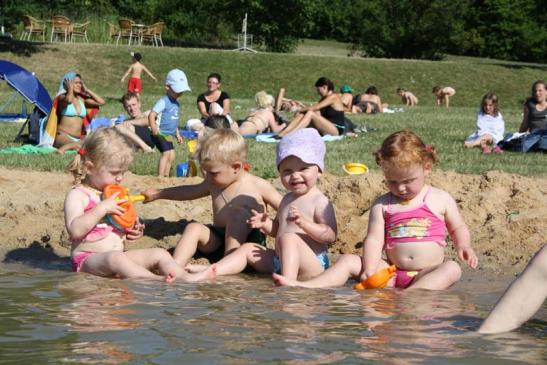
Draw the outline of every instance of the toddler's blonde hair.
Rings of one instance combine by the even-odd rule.
[[[422,165],[429,163],[432,165],[439,161],[435,150],[433,146],[427,145],[414,133],[408,130],[404,130],[393,133],[384,140],[380,149],[374,153],[377,164],[383,167],[406,168],[412,165]]]
[[[98,129],[86,138],[82,146],[68,167],[69,171],[74,175],[74,185],[80,184],[86,175],[86,170],[84,166],[85,161],[91,161],[96,168],[106,165],[118,166],[122,168],[127,168],[133,159],[134,151],[133,145],[129,139],[113,127]]]
[[[238,160],[245,161],[247,157],[247,146],[243,137],[238,133],[230,129],[216,129],[210,133],[206,134],[203,140],[201,140],[196,155],[197,159],[201,163],[208,161],[230,164]]]
[[[255,102],[258,108],[266,108],[274,105],[275,101],[273,96],[269,94],[268,94],[264,91],[260,91],[255,94]]]

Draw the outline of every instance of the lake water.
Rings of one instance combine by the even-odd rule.
[[[499,335],[480,336],[474,332],[489,309],[507,285],[507,279],[492,282],[482,273],[467,274],[457,286],[445,292],[379,290],[356,292],[348,285],[342,288],[316,290],[274,287],[268,278],[248,275],[220,278],[216,284],[196,284],[176,283],[172,285],[146,281],[110,280],[59,270],[43,270],[20,264],[2,264],[0,268],[0,364],[190,364],[194,363],[253,364],[320,364],[333,363],[356,364],[378,363],[397,364],[419,363],[432,364],[545,364],[547,360],[547,308],[545,304],[535,318],[517,331]]]

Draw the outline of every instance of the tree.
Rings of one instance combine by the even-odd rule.
[[[460,16],[465,5],[465,0],[456,0],[449,2],[442,0],[416,0],[412,1],[398,0],[371,0],[354,7],[353,26],[355,32],[351,35],[353,42],[357,43],[367,55],[375,57],[413,58],[426,59],[440,59],[449,47],[451,37],[463,28],[463,20]]]

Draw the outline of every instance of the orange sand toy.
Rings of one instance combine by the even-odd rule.
[[[145,197],[141,195],[128,196],[128,189],[120,185],[114,184],[105,187],[102,196],[104,200],[112,196],[113,194],[118,193],[117,199],[124,199],[128,201],[119,204],[124,210],[123,215],[107,215],[107,221],[118,229],[122,231],[128,230],[134,226],[137,219],[137,214],[133,204],[133,202],[144,201]]]
[[[383,288],[387,285],[388,281],[392,278],[396,271],[396,265],[392,265],[380,270],[374,274],[370,276],[365,280],[355,285],[354,284],[354,289],[360,290],[367,289]]]

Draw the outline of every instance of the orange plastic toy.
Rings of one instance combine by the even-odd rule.
[[[114,184],[105,187],[102,196],[104,200],[112,196],[113,194],[118,193],[117,199],[126,199],[126,202],[119,204],[124,210],[123,215],[107,215],[107,222],[122,231],[127,230],[133,227],[137,219],[137,214],[133,204],[133,202],[142,201],[146,198],[142,195],[128,196],[128,189],[120,185]]]
[[[396,271],[396,265],[392,265],[388,267],[380,270],[374,274],[370,276],[365,280],[359,283],[354,285],[354,289],[360,290],[367,289],[383,288],[387,285],[388,281],[392,278]]]

